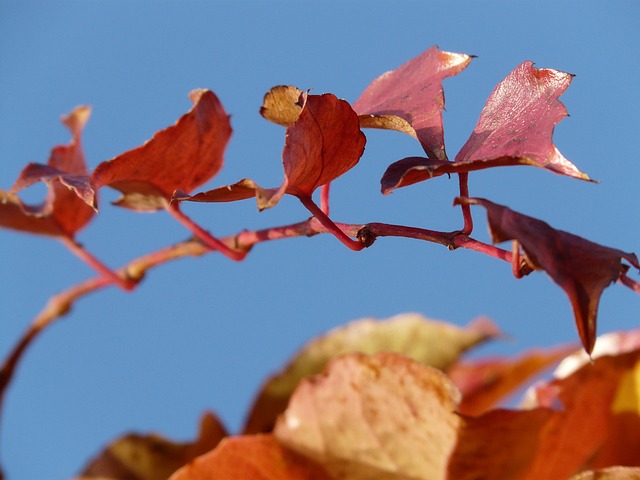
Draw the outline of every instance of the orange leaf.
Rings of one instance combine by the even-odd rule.
[[[546,427],[555,414],[551,409],[539,408],[525,411],[493,410],[478,417],[462,418],[457,445],[449,460],[448,479],[455,480],[474,480],[478,479],[505,480],[519,480],[530,478],[526,474],[535,458],[538,445]],[[554,479],[565,478],[551,475],[536,478],[541,479]]]
[[[221,480],[240,479],[263,480],[330,480],[329,476],[317,465],[280,445],[273,436],[268,435],[229,437],[223,440],[216,449],[196,459],[173,474],[169,480]]]
[[[566,478],[588,468],[603,468],[619,465],[640,466],[640,458],[637,454],[640,440],[640,406],[635,387],[629,392],[628,378],[637,383],[640,370],[640,350],[635,349],[627,353],[622,350],[614,356],[599,356],[592,364],[587,362],[578,367],[572,360],[573,367],[569,369],[563,363],[558,367],[555,380],[537,385],[529,391],[525,407],[552,407],[557,413],[545,430],[534,462],[525,479],[554,478]],[[620,397],[630,393],[632,397],[625,399],[625,409],[619,410]],[[630,399],[633,403],[633,408],[628,408]]]
[[[636,255],[600,245],[566,232],[554,229],[545,222],[516,212],[508,208],[480,198],[458,198],[455,203],[483,205],[487,210],[488,220],[492,238],[495,243],[511,240],[517,240],[531,262],[536,266],[545,270],[557,284],[561,286],[569,297],[574,311],[575,319],[582,343],[588,354],[593,350],[596,333],[597,312],[600,299],[603,290],[627,271],[628,267],[621,262],[623,258],[635,267],[640,269],[640,264]]]
[[[208,90],[195,90],[189,95],[195,106],[177,121],[175,125],[158,132],[145,144],[98,165],[91,177],[91,183],[96,190],[104,186],[109,186],[122,192],[123,196],[117,201],[116,205],[140,211],[149,211],[165,208],[170,201],[174,191],[180,190],[188,192],[208,181],[222,169],[224,152],[232,132],[229,119],[222,105],[214,93]]]
[[[572,346],[527,352],[517,358],[503,358],[479,359],[467,361],[460,361],[451,366],[446,372],[449,377],[462,393],[462,399],[458,411],[465,415],[477,416],[487,411],[497,403],[520,387],[533,376],[540,373],[568,355],[575,348]]]

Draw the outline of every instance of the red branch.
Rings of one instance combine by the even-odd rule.
[[[352,249],[360,250],[373,244],[377,237],[405,237],[440,244],[451,250],[466,248],[511,263],[514,258],[512,252],[478,241],[460,231],[442,232],[412,227],[380,223],[358,224],[335,224],[309,197],[300,199],[315,216],[303,222],[255,231],[243,231],[233,236],[215,240],[215,249],[208,241],[207,236],[198,235],[196,239],[181,242],[135,259],[114,272],[106,267],[96,268],[102,275],[75,285],[52,297],[21,337],[5,360],[0,371],[0,411],[8,387],[20,362],[28,348],[44,329],[69,312],[75,301],[91,293],[111,285],[134,286],[140,282],[148,270],[176,259],[192,256],[198,256],[217,251],[229,256],[229,252],[243,258],[258,243],[274,240],[327,233],[331,233]],[[640,294],[640,284],[621,274],[619,282]],[[516,276],[522,276],[531,272],[533,268],[523,259]],[[64,242],[76,252],[90,257],[88,253],[73,241]],[[176,218],[187,218],[176,209],[168,211],[177,213]]]

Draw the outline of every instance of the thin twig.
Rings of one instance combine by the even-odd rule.
[[[81,245],[71,238],[62,236],[60,240],[70,251],[104,277],[126,291],[132,291],[138,283],[127,277],[120,275],[107,266],[94,256]]]

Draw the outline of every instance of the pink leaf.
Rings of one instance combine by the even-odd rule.
[[[453,162],[417,157],[410,157],[392,164],[381,180],[383,193],[388,193],[397,188],[419,182],[443,174],[460,173],[499,166],[530,165],[546,169],[556,173],[590,181],[589,176],[579,170],[559,152],[552,141],[553,130],[556,124],[567,115],[566,108],[558,99],[573,80],[570,74],[550,69],[537,69],[528,61],[518,66],[502,81],[498,84],[490,96],[470,137]]]
[[[459,74],[470,62],[472,57],[464,54],[444,52],[434,46],[392,71],[384,73],[372,82],[353,105],[354,110],[359,114],[362,127],[380,128],[396,130],[413,136],[418,139],[429,158],[445,160],[446,156],[441,112],[444,108],[444,96],[441,83],[444,78]]]

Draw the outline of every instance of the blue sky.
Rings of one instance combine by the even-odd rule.
[[[370,2],[12,1],[0,0],[0,188],[8,189],[27,162],[46,162],[50,147],[69,141],[59,117],[81,103],[94,109],[83,138],[90,167],[139,145],[191,108],[187,92],[200,87],[214,89],[232,118],[233,134],[223,171],[207,187],[220,186],[248,176],[268,187],[282,182],[281,155],[285,132],[257,114],[264,94],[273,85],[286,84],[355,101],[371,80],[436,44],[443,50],[478,55],[463,73],[445,81],[445,138],[451,159],[467,139],[494,85],[524,60],[577,75],[562,100],[571,115],[557,126],[554,139],[561,152],[600,184],[590,184],[529,167],[502,168],[471,174],[470,194],[495,201],[605,245],[640,253],[640,215],[637,203],[640,97],[640,35],[637,29],[640,6],[634,1],[526,2]],[[328,235],[260,244],[239,264],[217,255],[179,261],[154,270],[133,294],[112,288],[81,299],[71,313],[44,333],[29,351],[6,398],[0,432],[0,455],[10,479],[69,478],[109,441],[128,431],[155,431],[177,439],[191,439],[201,412],[211,408],[235,431],[263,380],[276,371],[309,338],[358,317],[383,317],[411,311],[463,325],[480,314],[491,317],[512,339],[481,348],[481,354],[510,354],[528,348],[578,340],[569,304],[563,292],[542,272],[516,281],[505,263],[468,251],[450,252],[439,246],[406,239],[379,239],[372,248],[355,254]],[[367,131],[367,148],[360,163],[332,186],[332,215],[336,221],[355,223],[377,221],[448,230],[460,227],[461,217],[451,205],[458,182],[442,177],[381,196],[378,180],[390,162],[422,152],[417,142],[396,132]],[[92,272],[54,240],[0,230],[4,288],[0,289],[0,353],[6,352],[51,295],[91,276]],[[152,250],[187,238],[189,234],[164,213],[138,214],[108,205],[118,194],[104,190],[100,215],[77,237],[92,252],[114,268]],[[252,200],[228,205],[186,205],[184,210],[217,236],[304,220],[309,214],[293,199],[286,199],[274,209],[258,213]],[[600,308],[600,332],[632,328],[638,324],[638,297],[619,285],[605,291]],[[484,211],[475,208],[476,237],[487,241]],[[24,195],[33,202],[43,197],[44,188],[38,185]]]

